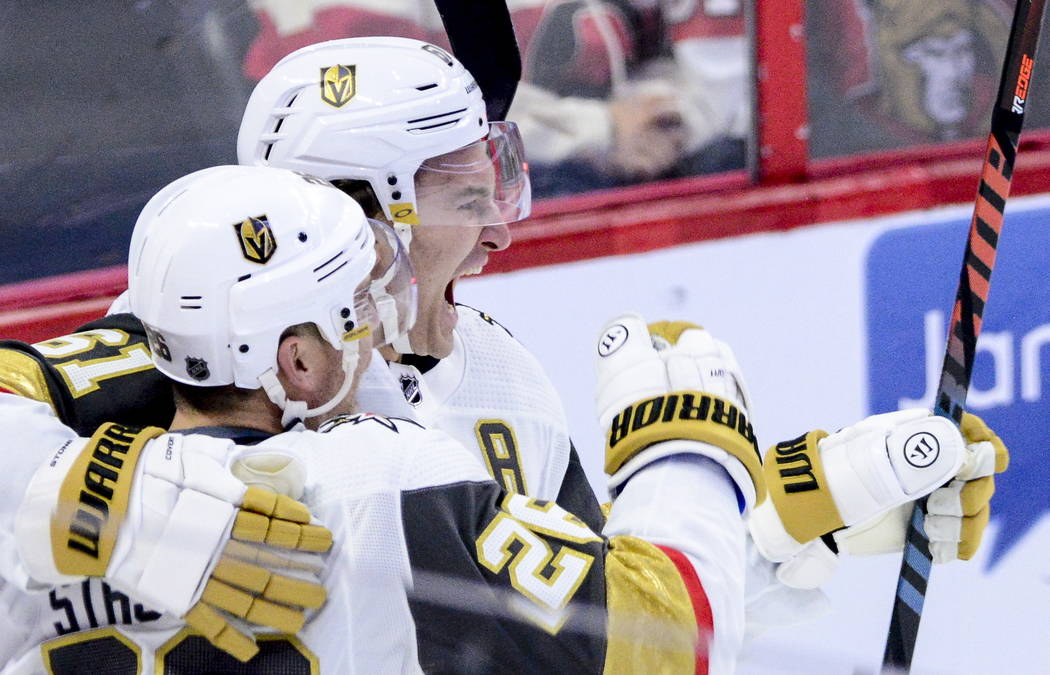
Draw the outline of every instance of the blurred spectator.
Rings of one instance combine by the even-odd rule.
[[[987,129],[1008,35],[1011,7],[1001,0],[818,0],[809,0],[809,34],[839,36],[833,40],[811,40],[810,56],[811,116],[811,146],[816,157],[944,141],[984,134]]]
[[[548,195],[744,167],[745,138],[750,128],[749,56],[741,0],[566,0],[548,3],[533,42],[527,46],[527,73],[509,117],[520,123],[530,152],[537,194]]]
[[[524,59],[524,80],[508,118],[521,124],[533,172],[535,194],[540,197],[744,166],[744,141],[750,122],[748,54],[744,32],[742,0],[508,0]],[[259,80],[284,54],[317,41],[372,34],[386,34],[413,37],[448,46],[433,0],[249,0],[261,26],[245,60],[245,75]]]

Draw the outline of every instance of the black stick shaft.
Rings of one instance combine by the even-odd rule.
[[[522,71],[521,58],[509,11],[505,0],[435,0],[453,52],[477,81],[486,102],[488,120],[493,121],[504,120],[512,102]]]
[[[1046,0],[1018,0],[1013,21],[996,104],[993,114],[981,178],[950,325],[943,369],[935,403],[935,412],[960,424],[974,362],[975,350],[989,289],[1006,202],[1009,195],[1020,134],[1029,97],[1029,85]],[[925,500],[916,504],[910,520],[883,661],[884,669],[910,670],[932,565],[928,539],[924,533]]]

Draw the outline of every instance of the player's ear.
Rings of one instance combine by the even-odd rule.
[[[332,366],[330,356],[324,348],[328,346],[317,336],[292,333],[281,338],[277,351],[278,374],[290,398],[297,400],[312,400],[312,395],[324,386],[326,377]]]

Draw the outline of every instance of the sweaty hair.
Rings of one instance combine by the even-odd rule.
[[[193,385],[172,381],[176,408],[182,407],[206,414],[216,414],[230,411],[248,403],[260,390],[240,388],[233,384],[207,387]],[[316,325],[311,322],[289,327],[282,332],[279,343],[291,336],[310,337],[323,341],[324,339]]]
[[[351,197],[358,203],[369,218],[385,220],[383,209],[371,186],[368,181],[352,179],[338,179],[330,181],[333,185]]]

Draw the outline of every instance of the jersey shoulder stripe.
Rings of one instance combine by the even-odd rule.
[[[709,666],[709,646],[714,634],[714,623],[712,610],[705,591],[695,569],[684,554],[676,549],[660,545],[656,546],[670,559],[677,569],[685,586],[692,605],[697,629],[696,658],[695,674],[700,675],[707,675]]]

